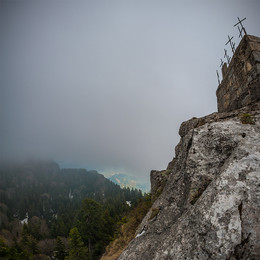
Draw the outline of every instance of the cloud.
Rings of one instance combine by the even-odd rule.
[[[259,36],[259,1],[232,1],[228,3],[216,3],[184,1],[110,1],[108,5],[106,1],[25,1],[2,1],[1,12],[2,21],[1,54],[3,64],[1,88],[1,140],[1,156],[15,158],[30,156],[45,157],[64,162],[71,162],[94,169],[123,169],[129,173],[148,177],[150,169],[160,169],[165,168],[174,155],[174,147],[179,141],[178,130],[180,123],[194,116],[198,117],[216,111],[215,91],[217,87],[217,82],[215,72],[219,65],[227,35],[231,33],[237,34],[236,28],[232,28],[237,16],[247,16],[248,31]]]

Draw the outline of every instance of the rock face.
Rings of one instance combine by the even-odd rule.
[[[167,169],[165,170],[160,171],[152,170],[150,174],[151,190],[152,199],[153,198],[157,198],[158,196],[163,190],[166,184],[170,173],[171,173],[174,166],[175,161],[175,157],[168,165]]]
[[[155,202],[137,230],[136,238],[132,240],[128,247],[121,255],[119,259],[135,260],[140,259],[145,260],[158,259],[196,259],[200,260],[207,259],[221,260],[226,259],[260,259],[260,102],[256,100],[247,106],[237,103],[240,108],[230,112],[214,113],[202,118],[194,118],[181,124],[179,132],[181,139],[175,150],[176,157],[170,165],[165,171],[151,173],[153,193],[159,188],[163,188]],[[168,174],[165,180],[162,176],[167,172]],[[164,181],[166,186],[160,186]]]
[[[260,38],[255,36],[245,35],[241,41],[229,65],[229,67],[223,66],[222,72],[223,76],[223,79],[217,90],[218,108],[219,112],[231,111],[237,109],[255,102],[260,100]]]

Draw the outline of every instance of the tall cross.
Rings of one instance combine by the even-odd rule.
[[[218,82],[219,85],[220,83],[220,82],[218,70],[216,70]]]
[[[224,57],[227,59],[228,65],[230,62],[230,58],[227,53],[227,51],[228,50],[224,49],[225,53]]]
[[[239,28],[241,27],[238,26],[237,27],[239,31],[239,37],[243,38],[242,37],[242,34],[243,30]]]
[[[232,43],[233,36],[230,38],[229,34],[228,37],[229,41],[224,45],[230,44],[233,54],[234,54],[235,50],[233,42]]]
[[[239,23],[241,25],[242,29],[240,30],[243,30],[245,35],[247,35],[246,31],[242,23],[246,18],[246,17],[241,20],[240,21],[239,17],[237,17],[238,21],[239,22],[235,24],[234,27],[238,25]]]

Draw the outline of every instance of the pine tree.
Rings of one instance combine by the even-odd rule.
[[[38,253],[39,251],[37,245],[37,241],[30,233],[29,235],[29,230],[27,225],[24,225],[22,233],[21,246],[24,252],[26,252],[33,255]]]
[[[54,253],[55,259],[60,260],[64,260],[66,255],[65,245],[64,244],[59,236],[58,236],[56,240],[56,244],[54,249]]]
[[[1,236],[0,238],[0,256],[3,257],[7,257],[9,253],[9,249],[4,240]]]
[[[69,255],[64,259],[69,260],[87,260],[88,258],[88,251],[87,247],[85,247],[79,232],[77,228],[75,227],[76,228],[72,228],[69,235]]]
[[[78,218],[77,225],[82,236],[84,243],[88,244],[89,254],[89,259],[99,259],[99,257],[103,252],[104,247],[108,242],[108,236],[105,229],[104,224],[105,223],[103,209],[101,205],[95,201],[90,199],[83,200],[81,209],[79,213]]]

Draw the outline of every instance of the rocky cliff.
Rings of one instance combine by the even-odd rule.
[[[260,259],[260,106],[258,94],[260,87],[260,62],[258,58],[259,52],[251,49],[252,38],[256,49],[260,47],[260,39],[252,36],[244,36],[219,87],[217,94],[220,111],[201,118],[194,118],[182,123],[179,132],[181,139],[175,150],[175,157],[165,171],[151,171],[151,178],[152,194],[157,198],[150,210],[143,220],[137,231],[136,236],[119,258],[120,260],[155,259],[220,259]],[[245,76],[248,84],[244,85],[245,79],[240,85],[238,77]],[[235,67],[239,67],[241,72],[235,75]],[[254,82],[251,88],[250,82]],[[245,93],[249,93],[247,99]]]

